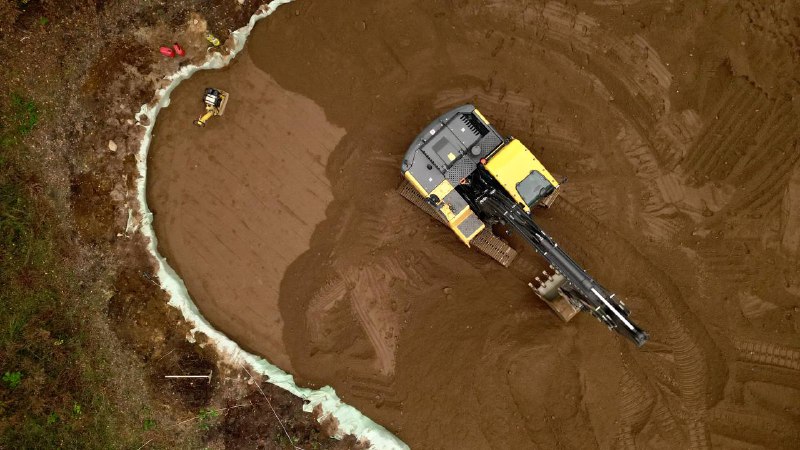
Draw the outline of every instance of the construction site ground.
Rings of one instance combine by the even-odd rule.
[[[356,1],[298,1],[285,6],[256,26],[242,54],[226,69],[199,73],[179,86],[158,119],[148,162],[148,202],[154,213],[160,251],[183,278],[202,314],[246,349],[269,358],[306,386],[332,385],[342,398],[416,448],[792,448],[800,438],[800,108],[800,10],[794,2],[574,1]],[[544,268],[537,256],[512,240],[520,254],[509,269],[466,247],[446,228],[398,195],[400,161],[411,139],[440,112],[469,101],[501,130],[529,145],[551,171],[568,180],[552,210],[536,211],[536,220],[598,280],[622,298],[652,340],[638,350],[584,313],[565,325],[526,286]],[[200,131],[191,125],[202,109],[200,98],[205,87],[224,89],[232,95],[225,114]]]

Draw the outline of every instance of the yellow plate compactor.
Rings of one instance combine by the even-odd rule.
[[[195,120],[194,124],[200,127],[204,127],[209,119],[215,116],[222,116],[224,113],[228,102],[229,96],[228,92],[213,88],[206,88],[203,98],[203,102],[205,106],[205,111],[202,116]]]

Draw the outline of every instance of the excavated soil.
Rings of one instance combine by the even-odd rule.
[[[161,250],[182,277],[201,310],[213,324],[245,346],[295,374],[301,385],[332,385],[342,397],[414,447],[425,448],[790,448],[800,437],[800,156],[798,121],[800,82],[800,9],[789,2],[640,2],[296,1],[256,26],[244,53],[227,69],[197,74],[173,92],[171,106],[159,115],[149,161],[149,197]],[[526,250],[510,270],[463,246],[452,233],[396,194],[401,156],[416,133],[443,110],[471,101],[503,132],[525,141],[554,173],[569,178],[562,197],[551,210],[535,213],[541,225],[603,284],[622,297],[653,340],[638,350],[585,314],[564,325],[525,286],[544,267]],[[201,131],[192,127],[206,85],[231,92],[227,113]]]

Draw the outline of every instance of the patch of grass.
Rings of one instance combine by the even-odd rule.
[[[93,344],[87,338],[80,314],[67,306],[70,299],[84,295],[70,269],[68,243],[60,237],[60,216],[46,199],[32,187],[41,169],[29,157],[24,143],[39,121],[39,107],[22,95],[12,94],[10,102],[0,107],[0,182],[0,312],[0,425],[0,448],[112,448],[120,446],[109,418],[110,405],[102,394],[107,384],[108,372],[93,369],[100,364],[93,356]]]
[[[33,131],[39,121],[40,116],[39,108],[34,101],[18,93],[11,93],[9,103],[6,108],[7,111],[3,118],[2,125],[0,128],[0,149],[9,150],[16,146],[20,145],[22,139]],[[9,161],[8,155],[0,155],[0,163],[5,163]]]
[[[14,389],[18,387],[21,382],[22,376],[21,372],[18,371],[14,372],[7,372],[3,375],[2,380],[10,389]]]
[[[216,422],[216,420],[219,415],[219,411],[210,407],[209,409],[201,409],[198,414],[198,428],[203,431],[209,431],[213,426]]]
[[[39,118],[39,109],[33,101],[24,97],[17,93],[11,93],[11,114],[12,126],[16,127],[16,132],[23,136],[29,134],[34,128],[38,122]]]
[[[150,418],[146,418],[143,422],[143,430],[145,431],[149,431],[155,428],[156,426],[156,422],[154,419]]]

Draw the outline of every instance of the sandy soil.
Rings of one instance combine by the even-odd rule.
[[[171,107],[162,112],[151,151],[149,197],[162,250],[182,276],[201,309],[214,324],[247,347],[292,370],[303,384],[332,384],[340,395],[416,448],[637,448],[790,448],[800,436],[800,271],[800,173],[797,119],[800,64],[798,8],[785,1],[764,9],[759,2],[693,5],[682,2],[534,2],[298,2],[283,8],[255,29],[244,56],[227,69],[194,77],[175,90]],[[441,110],[471,100],[503,131],[531,145],[551,170],[570,179],[554,209],[537,214],[541,224],[605,285],[622,296],[653,341],[638,351],[587,316],[563,325],[525,286],[542,264],[527,251],[510,271],[461,245],[449,231],[396,195],[400,159],[410,139]],[[190,129],[206,84],[231,91],[230,111],[203,130]]]
[[[333,198],[325,170],[328,157],[344,134],[344,130],[328,123],[322,110],[308,99],[282,89],[272,78],[255,67],[246,54],[221,73],[200,73],[189,82],[192,87],[179,90],[171,98],[170,112],[158,121],[154,134],[159,142],[167,142],[158,156],[165,164],[152,164],[149,189],[159,232],[160,243],[169,261],[192,289],[192,295],[202,299],[204,313],[219,320],[217,325],[242,344],[273,356],[275,362],[287,369],[291,368],[282,340],[283,324],[278,306],[279,285],[287,266],[309,248],[309,241],[316,225],[325,218],[325,208]],[[231,98],[223,124],[213,123],[200,134],[192,122],[204,110],[198,96],[207,84],[229,91]]]

